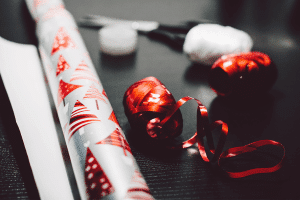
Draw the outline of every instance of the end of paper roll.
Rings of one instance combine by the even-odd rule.
[[[216,24],[199,24],[191,29],[186,36],[185,41],[183,46],[183,50],[188,57],[192,62],[198,63],[206,65],[211,65],[219,58],[223,55],[240,53],[247,52],[251,51],[253,44],[252,39],[249,34],[241,30],[239,30],[229,26],[224,26]]]
[[[103,53],[114,56],[120,56],[132,54],[136,49],[138,37],[137,31],[127,26],[121,25],[111,25],[113,26],[108,26],[103,28],[99,30],[99,37],[100,49]]]

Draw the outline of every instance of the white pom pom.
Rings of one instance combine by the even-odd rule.
[[[193,62],[199,63],[207,65],[211,65],[219,58],[223,55],[235,53],[249,52],[252,48],[253,42],[250,36],[246,32],[227,26],[223,26],[215,24],[199,24],[191,29],[186,36],[185,41],[183,47],[183,51],[188,55],[189,59]]]
[[[100,47],[101,51],[105,53],[110,55],[117,56],[127,55],[132,53],[136,50],[137,40],[138,35],[136,31],[131,28],[127,26],[119,25],[111,25],[113,26],[108,26],[103,28],[99,30],[99,37]]]

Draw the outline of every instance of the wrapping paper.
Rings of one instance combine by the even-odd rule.
[[[139,170],[127,142],[96,72],[72,15],[65,9],[62,1],[58,0],[26,0],[27,5],[32,16],[36,23],[36,32],[39,42],[39,47],[40,53],[54,100],[69,152],[71,161],[73,167],[81,198],[86,199],[152,199],[148,187]]]
[[[8,41],[0,37],[0,72],[13,109],[17,125],[18,125],[30,164],[40,197],[43,200],[47,199],[68,200],[72,200],[73,197],[60,148],[58,137],[50,105],[41,65],[36,47],[32,45],[28,45],[20,44]]]

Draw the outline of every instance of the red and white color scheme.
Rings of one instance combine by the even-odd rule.
[[[97,199],[101,198],[110,194],[114,191],[114,189],[108,178],[98,162],[97,161],[90,149],[91,148],[87,148],[87,152],[85,164],[85,179],[87,190],[87,194],[89,195],[89,199]]]
[[[114,111],[113,110],[109,118],[108,119],[116,123],[116,125],[120,126],[119,125],[119,123],[115,115]]]
[[[138,200],[143,199],[145,200],[152,199],[152,197],[150,193],[150,191],[147,185],[139,171],[135,170],[134,174],[131,181],[129,189],[128,189],[126,197],[123,199],[127,200],[131,200],[134,199]],[[142,191],[142,196],[141,194]]]
[[[75,90],[83,86],[79,85],[76,85],[67,83],[62,80],[60,80],[59,84],[58,97],[57,102],[57,106],[59,106],[61,102],[62,102],[65,97]]]
[[[62,55],[60,55],[58,61],[56,73],[56,77],[57,76],[61,73],[67,69],[71,68],[70,67],[66,60],[65,59]]]
[[[104,101],[105,103],[105,100],[103,96],[95,86],[96,85],[92,84],[87,92],[84,97],[84,99],[97,99],[101,101]]]
[[[99,82],[96,77],[88,67],[86,63],[83,61],[85,60],[83,60],[76,69],[72,76],[70,80],[71,82],[74,81],[84,79],[92,81],[98,84],[99,84]]]
[[[90,199],[124,199],[128,192],[127,191],[133,187],[131,183],[135,176],[135,172],[138,168],[128,144],[120,127],[92,63],[89,55],[73,18],[65,8],[61,0],[42,1],[32,0],[25,0],[33,17],[37,23],[36,31],[39,42],[39,48],[44,61],[46,60],[44,67],[47,74],[50,89],[54,97],[59,119],[63,130],[80,196],[81,200]],[[147,195],[147,199],[152,199],[148,192],[146,184],[136,185],[134,194],[142,199]],[[93,104],[94,99],[97,105]],[[43,3],[38,6],[38,2]],[[141,182],[146,183],[142,179]]]
[[[102,94],[107,98],[108,98],[106,93],[103,88]]]
[[[81,128],[89,124],[97,122],[100,122],[96,115],[92,114],[90,110],[87,109],[81,102],[77,101],[75,104],[75,105],[72,112],[70,121],[69,126],[69,137],[71,138],[74,133]]]
[[[83,99],[95,99],[95,103],[96,103],[97,110],[99,110],[99,107],[98,100],[106,103],[106,101],[103,96],[95,86],[96,85],[92,84],[89,89],[85,95]]]
[[[78,80],[85,79],[92,81],[98,84],[99,84],[99,82],[96,77],[88,67],[86,63],[83,60],[76,69],[72,76],[70,80],[71,82],[74,81]]]
[[[126,151],[130,152],[132,154],[131,150],[128,143],[123,136],[118,128],[116,128],[115,131],[112,132],[110,136],[109,136],[103,140],[99,142],[96,143],[99,144],[107,144],[117,146],[123,148],[124,154],[126,157],[127,155]]]
[[[70,48],[75,48],[76,46],[75,44],[68,33],[66,31],[64,27],[61,27],[58,31],[54,39],[54,43],[53,43],[51,55],[52,55],[59,51],[63,49]]]

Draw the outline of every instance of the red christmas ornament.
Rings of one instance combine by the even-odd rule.
[[[183,123],[182,116],[180,110],[177,110],[171,118],[161,127],[161,121],[165,118],[167,113],[173,109],[176,103],[175,99],[172,95],[160,81],[154,77],[147,77],[135,83],[126,90],[123,100],[123,103],[126,115],[132,128],[136,129],[143,132],[147,132],[152,138],[159,139],[163,139],[172,138],[176,137],[180,135],[182,131]]]
[[[277,68],[271,60],[269,56],[263,53],[257,52],[247,52],[249,53],[233,54],[223,56],[214,63],[211,69],[209,78],[209,82],[211,87],[218,95],[223,96],[229,96],[233,95],[238,96],[248,97],[266,92],[272,87],[275,82],[277,78]]]

